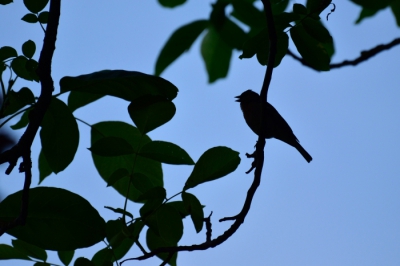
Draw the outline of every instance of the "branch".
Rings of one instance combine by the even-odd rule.
[[[215,247],[221,244],[233,235],[238,229],[244,221],[250,209],[253,198],[261,180],[261,175],[264,159],[264,154],[263,150],[265,145],[265,138],[261,135],[256,145],[256,168],[254,174],[254,179],[248,191],[244,204],[240,213],[235,216],[221,219],[220,222],[228,220],[234,220],[230,228],[226,230],[223,234],[212,240],[208,236],[206,242],[190,246],[166,247],[161,247],[141,256],[134,258],[125,259],[121,264],[127,261],[136,260],[144,260],[161,253],[167,253],[171,254],[182,251],[191,251],[204,250]],[[272,73],[277,49],[277,39],[275,29],[270,1],[268,0],[262,0],[262,1],[266,15],[270,39],[270,47],[268,64],[263,84],[261,93],[263,101],[266,101],[266,97],[270,82],[272,77]],[[211,231],[207,230],[208,234],[211,234]],[[265,123],[262,119],[261,123]],[[265,120],[265,117],[261,118]]]
[[[330,64],[330,69],[340,68],[346,66],[351,66],[349,65],[355,66],[367,60],[381,52],[388,50],[395,46],[400,44],[400,38],[397,38],[390,42],[391,43],[377,45],[376,47],[369,49],[371,50],[361,51],[361,52],[359,57],[353,60],[345,60],[339,63]],[[305,66],[309,67],[317,71],[318,71],[311,66],[302,58],[294,54],[294,53],[288,49],[287,54]]]
[[[10,174],[18,161],[19,157],[23,157],[20,170],[25,172],[25,180],[23,192],[22,207],[21,212],[19,217],[11,223],[0,228],[0,236],[6,230],[25,223],[28,205],[28,195],[31,177],[31,164],[30,151],[32,143],[34,139],[45,114],[50,104],[53,90],[53,80],[51,76],[51,68],[52,58],[54,53],[60,14],[60,0],[51,0],[50,3],[48,22],[43,44],[38,63],[37,73],[39,77],[41,85],[41,93],[37,102],[31,112],[30,122],[28,125],[26,130],[16,145],[10,149],[0,154],[0,164],[8,162],[9,166],[6,171],[6,174]]]

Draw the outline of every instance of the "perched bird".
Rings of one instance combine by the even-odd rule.
[[[263,125],[262,129],[264,134],[263,134],[265,138],[275,138],[280,140],[296,148],[307,161],[307,162],[311,162],[312,158],[304,148],[300,144],[289,125],[273,106],[267,102],[263,107],[263,113],[266,118],[266,125]],[[237,102],[240,102],[240,106],[247,124],[252,130],[255,134],[259,135],[260,129],[260,98],[259,94],[250,90],[247,90],[240,95],[235,97]]]

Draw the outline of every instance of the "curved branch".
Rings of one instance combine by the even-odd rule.
[[[3,225],[0,229],[0,235],[6,230],[21,224],[24,224],[27,213],[28,199],[28,194],[31,176],[31,164],[30,151],[32,143],[34,139],[45,114],[50,104],[53,90],[53,80],[51,76],[51,68],[52,58],[54,53],[60,14],[60,10],[61,0],[51,0],[50,3],[48,22],[43,44],[38,63],[37,73],[39,77],[41,85],[41,94],[31,113],[30,120],[26,130],[16,145],[10,149],[0,154],[0,164],[8,162],[9,166],[6,171],[6,174],[10,174],[16,164],[19,157],[23,156],[23,161],[19,170],[25,172],[25,184],[23,190],[22,209],[20,215],[17,219],[6,225]]]
[[[161,253],[167,253],[171,254],[182,251],[189,251],[204,250],[215,247],[221,244],[233,235],[238,229],[244,221],[250,209],[253,198],[258,187],[261,181],[261,175],[264,159],[264,154],[263,150],[265,145],[265,137],[260,136],[256,145],[256,153],[255,162],[256,168],[254,174],[254,179],[248,191],[244,204],[240,213],[233,217],[229,217],[221,219],[220,222],[228,220],[234,220],[234,221],[230,228],[226,230],[223,234],[212,240],[208,237],[205,243],[189,246],[167,247],[162,247],[154,250],[139,257],[126,259],[120,263],[122,264],[127,261],[136,260],[144,260]],[[266,97],[272,76],[272,74],[277,48],[277,40],[273,18],[270,0],[262,0],[263,3],[267,21],[270,39],[270,47],[268,64],[261,92],[263,101],[266,101]],[[265,122],[262,119],[260,123]]]
[[[400,38],[395,38],[395,39],[390,42],[391,43],[377,45],[377,46],[368,50],[362,51],[360,52],[360,56],[355,59],[351,60],[345,60],[339,63],[336,63],[330,64],[330,69],[340,68],[346,66],[351,66],[349,65],[355,66],[367,60],[381,52],[388,50],[395,46],[400,44]],[[309,67],[317,71],[318,71],[311,66],[302,58],[294,54],[292,51],[288,50],[286,54],[290,56],[301,63],[305,66]]]

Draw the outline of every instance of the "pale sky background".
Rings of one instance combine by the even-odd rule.
[[[292,265],[323,266],[338,265],[400,265],[400,120],[400,89],[399,69],[400,47],[395,47],[356,67],[347,67],[329,72],[319,73],[304,67],[289,57],[284,58],[280,66],[275,69],[268,99],[279,111],[290,125],[303,146],[314,158],[309,165],[294,148],[276,140],[267,140],[262,181],[245,222],[233,237],[218,247],[204,251],[178,253],[178,265],[268,265],[281,266]],[[201,185],[191,190],[205,206],[206,216],[212,211],[213,236],[217,236],[227,229],[231,222],[218,223],[219,218],[236,215],[240,210],[253,176],[244,174],[252,162],[243,155],[252,151],[257,138],[244,122],[239,106],[233,99],[246,89],[260,90],[265,70],[255,59],[238,60],[239,52],[234,52],[228,77],[209,86],[197,39],[193,47],[161,75],[179,87],[178,97],[174,101],[178,112],[169,123],[149,133],[152,139],[173,142],[185,149],[195,161],[206,150],[215,146],[227,146],[241,153],[242,162],[235,172],[217,181]],[[59,93],[59,80],[64,76],[74,76],[106,69],[126,69],[152,74],[158,54],[170,34],[181,25],[208,17],[212,1],[190,0],[181,7],[172,10],[161,7],[156,0],[136,1],[63,1],[59,31],[53,63],[53,76],[55,83],[55,92]],[[324,21],[334,38],[336,49],[333,62],[356,58],[360,51],[388,42],[400,35],[390,10],[381,11],[373,18],[354,25],[361,8],[348,1],[335,1],[337,11],[329,16],[329,22]],[[123,207],[124,199],[104,182],[97,173],[88,150],[90,146],[90,128],[78,122],[81,136],[79,148],[74,161],[65,171],[47,178],[41,185],[61,187],[82,195],[97,209],[105,220],[118,218],[103,206]],[[28,38],[34,40],[39,48],[34,58],[38,59],[44,33],[38,25],[28,24],[19,19],[28,12],[20,0],[12,4],[0,7],[0,46],[12,46],[19,49]],[[129,103],[119,99],[108,97],[73,113],[79,118],[93,124],[100,121],[117,120],[132,123],[126,109]],[[170,197],[180,190],[193,167],[187,166],[164,166],[164,182]],[[4,196],[22,189],[23,177],[15,168],[11,176],[4,175],[5,166],[1,166],[0,190]],[[180,244],[202,243],[205,238],[204,232],[197,235],[188,217],[185,221],[185,234]],[[41,142],[37,136],[32,148],[33,164],[33,188],[38,182],[37,160]],[[93,248],[78,250],[73,257],[83,256],[89,259],[105,245],[101,243]],[[40,84],[17,81],[16,89],[28,85],[38,96]],[[131,262],[124,265],[159,265],[161,260],[153,258],[143,262]],[[32,265],[31,261],[0,261],[0,265]],[[61,264],[54,252],[49,252],[48,262]],[[129,204],[129,210],[136,215],[141,205]],[[134,246],[125,258],[141,255]],[[11,244],[11,237],[3,234],[0,243]]]

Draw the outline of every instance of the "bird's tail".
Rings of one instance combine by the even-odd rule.
[[[293,146],[298,150],[308,163],[310,163],[312,159],[312,158],[308,152],[300,145],[301,144],[297,142],[296,145]]]

